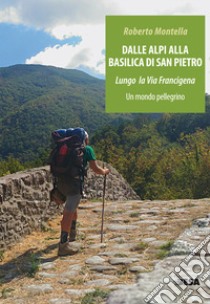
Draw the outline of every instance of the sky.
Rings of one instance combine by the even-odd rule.
[[[0,0],[0,67],[5,67],[17,64],[33,64],[50,65],[65,68],[74,68],[83,70],[94,76],[104,78],[105,74],[105,15],[202,15],[206,16],[206,92],[210,92],[210,0],[92,0]]]

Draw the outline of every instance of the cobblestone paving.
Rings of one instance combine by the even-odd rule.
[[[123,290],[127,292],[139,280],[139,276],[145,275],[149,281],[153,272],[162,259],[166,260],[166,256],[174,240],[178,239],[172,248],[173,255],[182,254],[188,254],[191,245],[197,243],[209,233],[209,220],[208,215],[210,200],[205,199],[201,200],[148,201],[106,202],[103,235],[103,243],[101,243],[101,216],[102,202],[82,202],[79,209],[79,224],[76,245],[81,248],[79,253],[72,256],[62,257],[57,257],[57,251],[59,239],[60,217],[51,221],[42,232],[35,232],[14,246],[6,252],[0,254],[0,303],[27,304],[40,303],[44,304],[91,303],[139,303],[132,300],[128,302],[122,302]],[[203,226],[199,236],[195,230],[190,234],[184,231],[192,226],[192,219],[201,219],[197,222],[193,222],[198,226]],[[107,298],[111,292],[111,297]]]

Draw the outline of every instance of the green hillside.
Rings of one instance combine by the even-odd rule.
[[[35,65],[18,65],[6,68],[0,68],[0,126],[1,130],[0,137],[0,155],[3,159],[11,155],[23,161],[31,161],[43,153],[40,152],[50,145],[50,134],[52,130],[59,128],[64,128],[82,126],[92,133],[100,127],[111,123],[114,124],[125,115],[109,115],[104,112],[105,102],[105,90],[104,81],[90,76],[82,72],[75,70],[68,70],[59,68]],[[126,115],[127,118],[133,115]]]
[[[123,175],[137,193],[144,199],[162,199],[195,198],[210,197],[210,97],[206,94],[206,114],[119,114],[113,115],[105,113],[105,82],[76,70],[69,70],[52,67],[33,65],[18,65],[6,68],[0,68],[0,175],[16,172],[28,167],[46,164],[50,152],[51,132],[55,129],[82,126],[91,134],[91,143],[94,147],[98,158],[111,164]]]
[[[203,114],[165,114],[156,121],[143,121],[141,116],[137,117],[131,121],[125,122],[119,126],[106,128],[98,131],[92,139],[98,157],[113,165],[126,179],[136,192],[144,199],[160,199],[197,198],[210,197],[210,97],[206,95],[206,108],[207,112]]]

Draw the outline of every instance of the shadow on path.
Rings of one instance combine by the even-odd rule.
[[[58,258],[58,256],[57,255],[49,258],[45,258],[41,256],[48,254],[52,251],[58,247],[58,243],[55,243],[50,245],[44,249],[42,250],[38,250],[37,252],[37,248],[33,248],[26,251],[26,252],[4,264],[0,264],[0,282],[1,284],[10,282],[11,281],[18,278],[25,277],[23,276],[33,277],[38,270],[40,264],[42,264],[48,262],[52,262]]]

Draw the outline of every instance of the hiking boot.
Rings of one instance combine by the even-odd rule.
[[[71,229],[71,230],[69,238],[69,242],[74,242],[76,239],[76,229]]]
[[[68,243],[70,242],[66,242],[64,243],[59,243],[58,256],[74,255],[75,254],[79,252],[80,248],[79,246],[73,246]]]
[[[72,223],[70,231],[69,240],[69,242],[72,242],[76,240],[76,220],[73,220]]]

